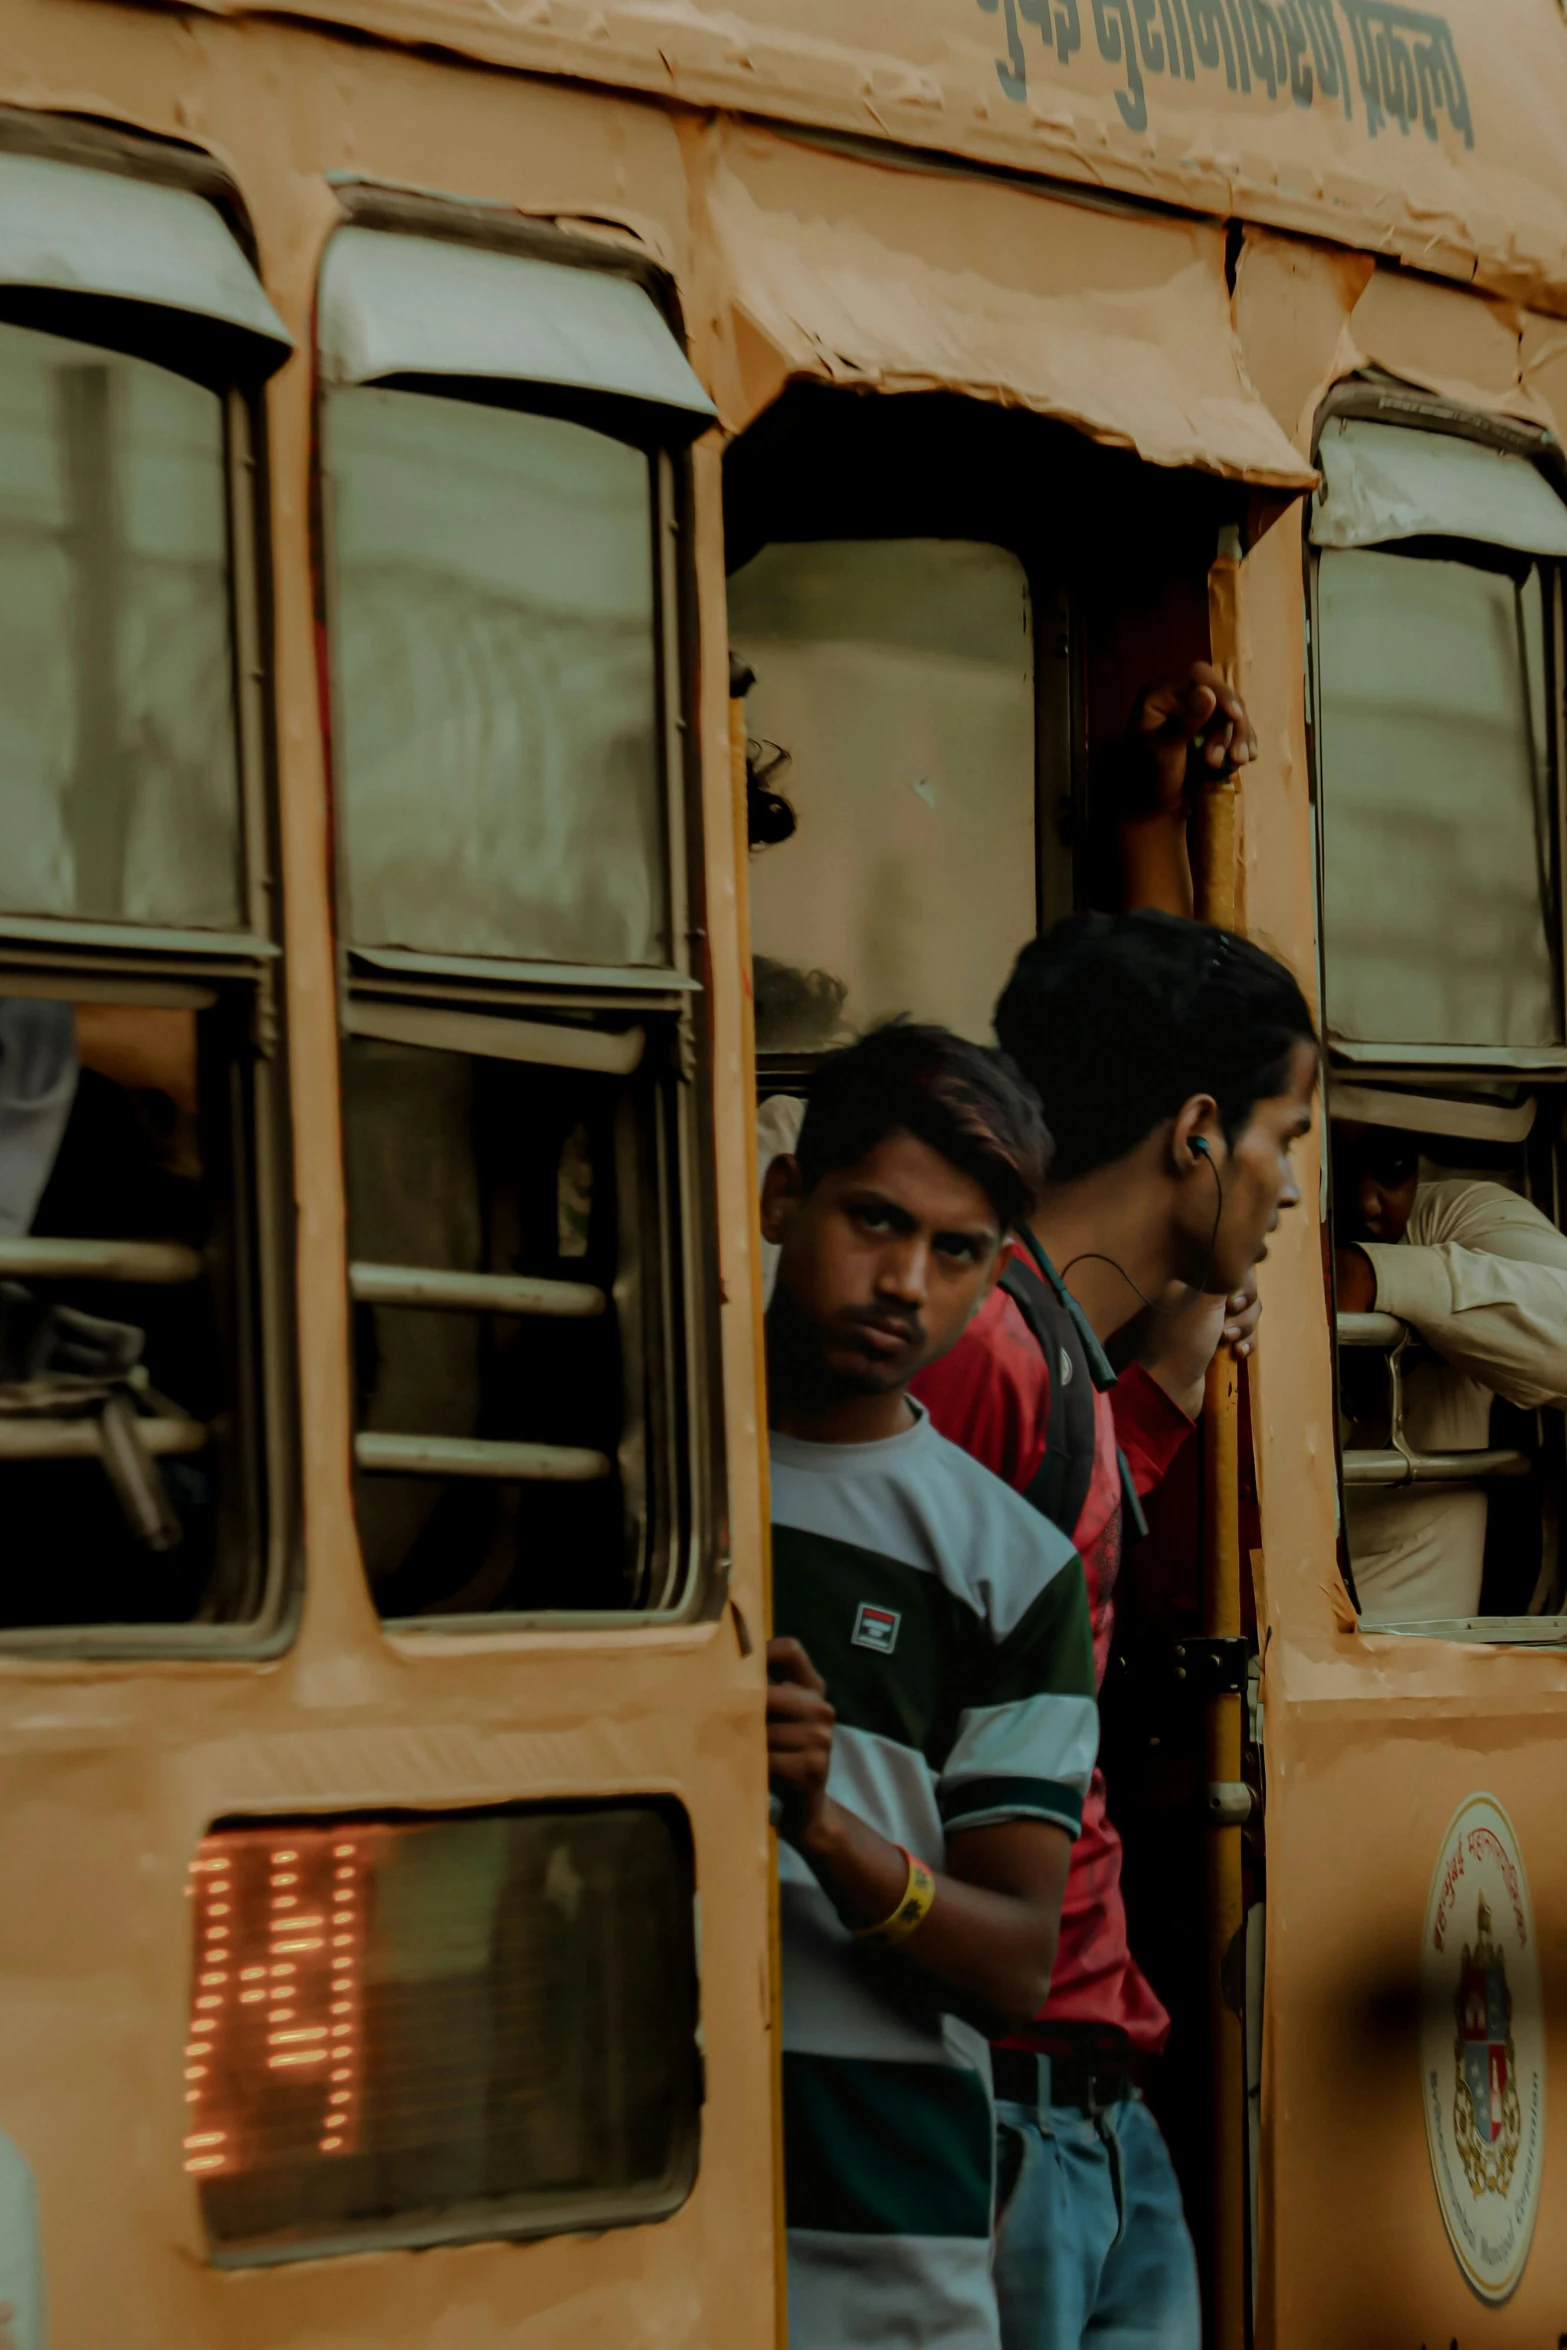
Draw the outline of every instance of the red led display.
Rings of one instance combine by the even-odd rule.
[[[336,2157],[355,2149],[359,2126],[365,1844],[387,1830],[240,1830],[204,1842],[190,1868],[189,1894],[195,1906],[196,1967],[185,2057],[185,2169],[206,2177],[280,2164],[295,2168],[302,2156]]]

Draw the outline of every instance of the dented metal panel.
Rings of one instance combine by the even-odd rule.
[[[1048,175],[1089,187],[1326,236],[1557,310],[1567,304],[1567,186],[1559,127],[1567,116],[1567,24],[1552,0],[1450,0],[1429,9],[1373,0],[789,0],[391,0],[196,0],[214,16],[293,16],[399,45],[431,44],[497,65],[653,92],[670,99],[844,131]]]

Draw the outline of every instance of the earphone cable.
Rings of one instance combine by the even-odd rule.
[[[1100,1252],[1090,1251],[1080,1252],[1060,1269],[1062,1281],[1079,1263],[1093,1261],[1109,1265],[1136,1295],[1147,1310],[1167,1318],[1176,1318],[1188,1312],[1205,1289],[1213,1267],[1224,1202],[1222,1180],[1205,1140],[1197,1136],[1190,1146],[1194,1155],[1201,1157],[1214,1177],[1217,1196],[1206,1261],[1201,1279],[1182,1302],[1172,1306],[1152,1300],[1116,1260]]]

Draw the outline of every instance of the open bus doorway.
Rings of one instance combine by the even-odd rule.
[[[760,1101],[802,1091],[819,1053],[899,1011],[989,1040],[993,1003],[1024,940],[1076,908],[1121,906],[1116,752],[1141,689],[1209,654],[1208,575],[1222,529],[1238,521],[1243,501],[1231,484],[1149,465],[1042,418],[942,393],[881,397],[796,385],[730,446],[724,470],[731,655],[744,679],[753,819],[750,875]],[[1121,1837],[1133,1955],[1174,2020],[1147,2091],[1172,2153],[1200,2254],[1211,2236],[1203,1681],[1181,1672],[1177,1645],[1202,1633],[1201,1453],[1188,1442],[1155,1504],[1151,1537],[1128,1543],[1116,1591],[1118,1643],[1104,1695],[1102,1760]],[[1248,1859],[1247,1906],[1263,1897],[1260,1827]],[[1130,1361],[1142,1333],[1132,1324],[1116,1349]],[[1256,1512],[1248,1442],[1243,1508]]]

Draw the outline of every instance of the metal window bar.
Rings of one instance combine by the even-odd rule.
[[[606,1311],[606,1292],[592,1285],[528,1276],[496,1275],[357,1262],[350,1265],[350,1291],[355,1302],[376,1305],[577,1319],[596,1317]],[[570,1483],[600,1482],[612,1475],[612,1462],[596,1449],[536,1443],[366,1432],[355,1437],[355,1466],[368,1473]]]
[[[97,1415],[58,1418],[19,1414],[0,1414],[0,1462],[103,1459],[105,1448]],[[152,1457],[186,1456],[202,1452],[211,1440],[211,1430],[200,1420],[180,1417],[138,1417],[135,1428],[143,1450]]]
[[[1528,1454],[1516,1449],[1489,1448],[1448,1452],[1424,1452],[1410,1445],[1404,1434],[1403,1359],[1416,1336],[1410,1327],[1391,1314],[1376,1312],[1359,1314],[1339,1313],[1336,1319],[1339,1346],[1380,1350],[1385,1353],[1389,1386],[1389,1448],[1371,1450],[1345,1450],[1342,1456],[1344,1485],[1362,1488],[1388,1488],[1435,1483],[1480,1483],[1528,1476],[1533,1465]]]
[[[507,1275],[357,1262],[349,1267],[350,1292],[354,1302],[375,1305],[570,1319],[590,1319],[603,1313],[608,1302],[604,1291],[594,1285],[533,1276]]]
[[[204,1267],[199,1252],[181,1243],[155,1241],[9,1236],[0,1239],[0,1280],[100,1281],[148,1286],[184,1285],[200,1279]]]
[[[389,1433],[359,1433],[354,1442],[355,1465],[364,1472],[409,1476],[450,1477],[565,1483],[592,1483],[609,1479],[614,1469],[608,1456],[594,1449],[548,1444]]]

